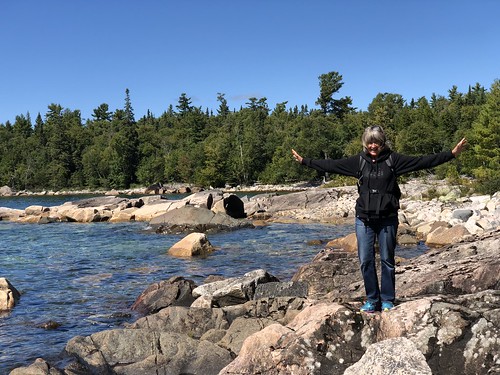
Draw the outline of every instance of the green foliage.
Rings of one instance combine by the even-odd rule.
[[[478,182],[477,187],[478,191],[491,194],[499,190],[500,186],[500,81],[496,80],[491,88],[490,93],[487,97],[486,102],[481,108],[478,118],[472,125],[471,131],[469,133],[469,141],[473,150],[465,160],[465,162]]]
[[[380,124],[385,128],[394,149],[405,154],[420,155],[450,149],[465,135],[469,141],[469,147],[458,159],[435,168],[435,174],[454,183],[463,183],[463,175],[473,176],[477,181],[476,191],[487,193],[498,191],[500,183],[500,90],[498,80],[487,91],[477,83],[462,94],[455,85],[444,95],[433,94],[429,100],[424,97],[406,103],[400,94],[392,93],[379,93],[370,104],[367,111],[354,112],[349,98],[333,99],[343,85],[341,74],[334,71],[320,76],[320,92],[317,103],[320,109],[310,109],[305,105],[287,108],[287,102],[278,103],[271,111],[265,98],[249,98],[244,109],[232,110],[223,93],[216,94],[219,106],[215,112],[195,107],[188,95],[182,92],[177,105],[167,105],[167,110],[156,118],[150,112],[136,122],[129,90],[125,91],[124,108],[111,111],[106,103],[100,104],[83,124],[79,111],[64,108],[58,104],[50,104],[44,117],[38,113],[33,124],[30,114],[16,116],[13,123],[0,124],[0,185],[8,185],[16,189],[109,188],[125,188],[137,185],[144,186],[159,182],[182,182],[214,187],[252,183],[258,181],[277,184],[322,178],[317,172],[299,165],[291,156],[292,147],[305,157],[320,158],[342,158],[361,151],[361,134],[366,126]],[[328,186],[354,184],[354,180],[339,176],[329,176]]]

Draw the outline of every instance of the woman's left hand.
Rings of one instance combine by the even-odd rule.
[[[452,151],[452,155],[453,153],[454,157],[456,157],[462,152],[467,144],[467,142],[466,138],[463,138],[454,148]]]

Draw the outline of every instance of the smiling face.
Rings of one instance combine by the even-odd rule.
[[[373,158],[376,159],[380,153],[382,149],[382,147],[379,143],[373,142],[368,144],[366,149],[367,149],[368,154]]]
[[[363,146],[366,153],[372,157],[372,159],[376,159],[379,155],[381,151],[385,148],[386,141],[386,137],[383,129],[379,126],[371,126],[367,128],[363,134],[362,139]]]

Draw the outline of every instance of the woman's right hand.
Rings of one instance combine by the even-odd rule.
[[[294,159],[295,157],[295,160],[301,164],[303,159],[302,156],[301,156],[293,149],[292,148],[292,152]]]

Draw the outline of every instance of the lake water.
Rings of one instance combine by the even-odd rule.
[[[245,229],[232,232],[208,235],[209,241],[218,249],[207,258],[180,259],[169,256],[166,250],[183,237],[178,235],[159,235],[148,230],[147,223],[90,223],[58,223],[43,225],[0,222],[0,277],[6,277],[22,295],[18,305],[11,312],[0,314],[0,374],[5,374],[15,367],[30,365],[36,358],[41,357],[57,365],[67,341],[76,335],[89,335],[95,332],[117,327],[138,318],[129,308],[140,294],[149,284],[177,276],[183,276],[200,284],[208,275],[221,275],[225,277],[241,276],[245,273],[257,269],[264,269],[283,281],[289,281],[300,266],[308,262],[321,250],[322,246],[309,246],[307,241],[317,239],[326,240],[346,235],[353,231],[352,225],[294,224],[274,224],[256,229]],[[36,204],[47,206],[58,205],[70,200],[82,199],[82,197],[26,197],[0,198],[0,207],[21,208]],[[421,246],[398,249],[399,256],[413,256],[425,250]],[[49,330],[40,327],[51,320],[61,325],[56,329]]]

